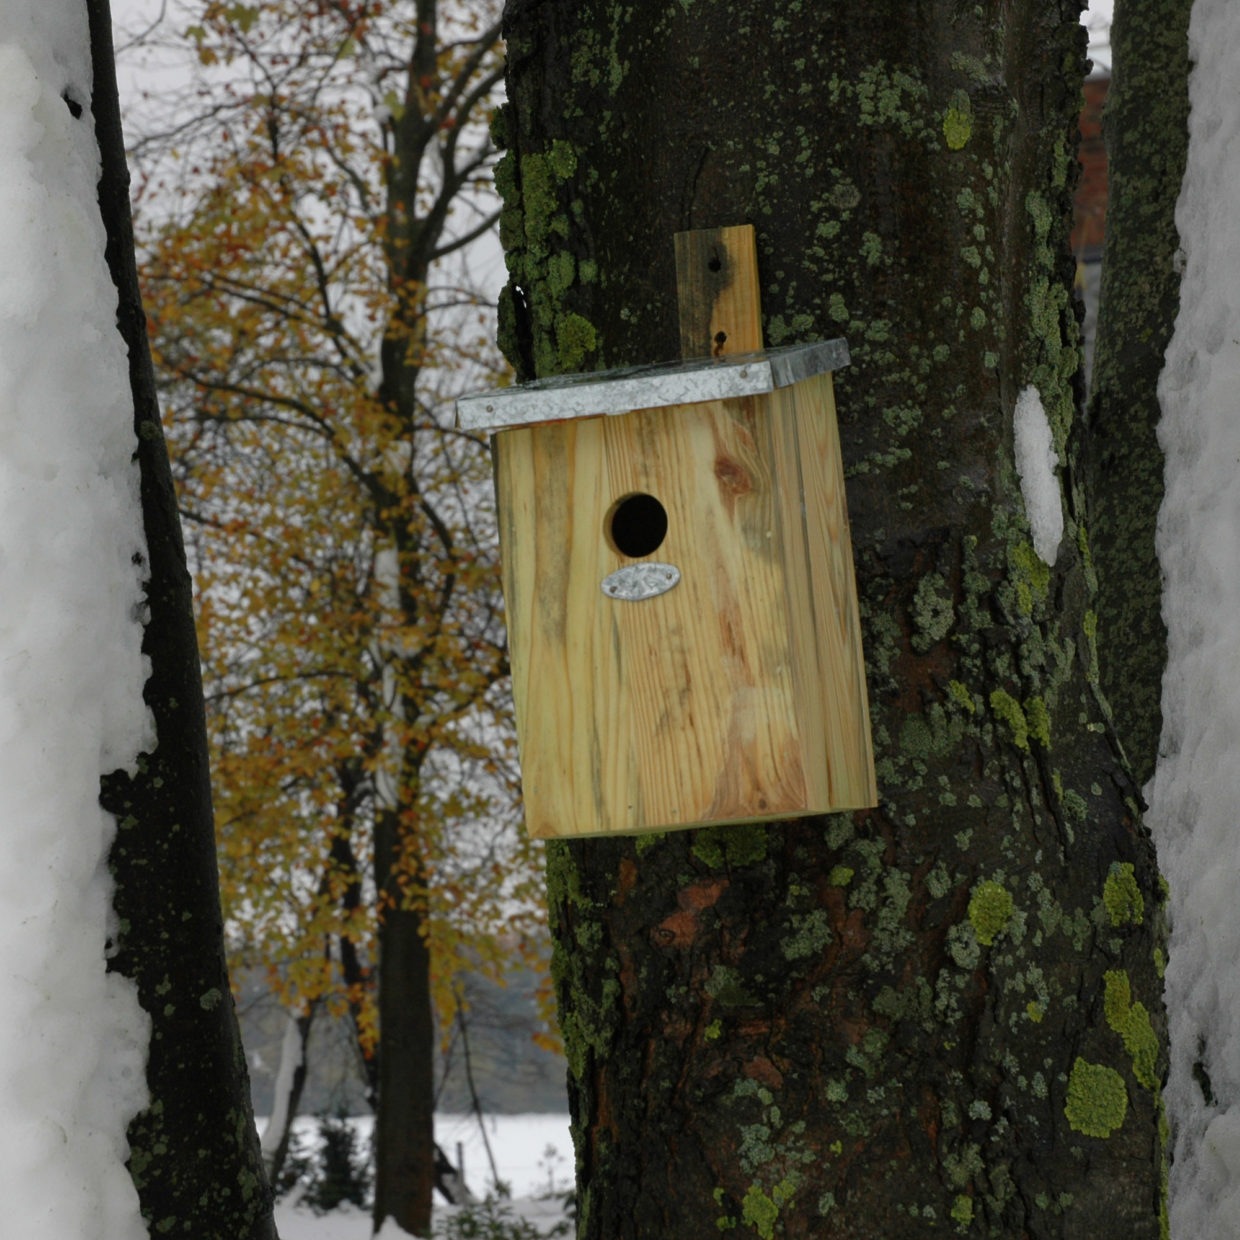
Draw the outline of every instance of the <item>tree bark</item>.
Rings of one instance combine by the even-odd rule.
[[[88,0],[94,81],[91,106],[102,159],[99,199],[107,234],[106,258],[118,291],[118,327],[128,346],[141,479],[141,501],[149,559],[143,648],[152,668],[143,695],[154,717],[158,747],[141,757],[136,777],[117,771],[102,781],[101,802],[118,820],[118,833],[110,856],[118,930],[108,967],[134,980],[152,1026],[147,1075],[152,1104],[129,1125],[130,1167],[145,1218],[154,1233],[273,1240],[276,1235],[251,1107],[248,1075],[231,997],[224,955],[202,693],[189,578],[159,414],[137,278],[107,0]]]
[[[1084,47],[1076,6],[1055,0],[787,5],[718,0],[620,6],[593,0],[508,4],[509,107],[498,128],[510,148],[499,172],[510,283],[502,304],[502,343],[523,375],[674,358],[677,342],[673,233],[749,221],[757,230],[766,343],[847,336],[854,364],[836,376],[880,790],[877,810],[795,822],[550,845],[547,875],[578,1166],[581,1239],[835,1236],[1157,1237],[1163,1225],[1162,893],[1137,794],[1098,682],[1096,596],[1077,456],[1078,337],[1067,236]],[[1025,389],[1035,388],[1055,435],[1065,532],[1051,566],[1036,553],[1014,463],[1013,406]]]
[[[410,845],[399,808],[380,810],[375,832],[375,870],[380,899],[378,942],[380,981],[378,999],[381,1040],[378,1053],[378,1101],[376,1119],[376,1165],[374,1223],[376,1233],[390,1216],[410,1235],[429,1237],[436,1158],[433,1131],[434,1077],[434,1025],[430,995],[430,960],[424,895],[411,898],[402,874],[401,853]]]
[[[1100,312],[1088,422],[1091,543],[1098,574],[1099,666],[1102,683],[1139,783],[1144,784],[1153,774],[1161,728],[1161,680],[1165,662],[1166,632],[1161,613],[1161,578],[1154,537],[1163,491],[1163,456],[1156,436],[1160,410],[1157,383],[1180,303],[1175,209],[1187,153],[1188,73],[1187,27],[1192,0],[1123,0],[1110,32],[1114,68],[1103,122],[1108,156],[1109,197]]]

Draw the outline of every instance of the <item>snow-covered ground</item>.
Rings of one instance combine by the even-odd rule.
[[[565,1218],[563,1205],[555,1196],[572,1186],[573,1160],[568,1115],[554,1114],[491,1116],[485,1121],[486,1141],[474,1115],[436,1115],[436,1141],[455,1163],[461,1147],[466,1181],[475,1197],[482,1198],[496,1191],[486,1147],[489,1142],[497,1173],[511,1195],[510,1209],[515,1216],[528,1220],[545,1233]],[[370,1219],[366,1211],[347,1205],[320,1217],[297,1205],[294,1193],[277,1205],[277,1221],[281,1240],[370,1240]],[[293,1129],[308,1146],[315,1140],[316,1124],[312,1119],[297,1119]],[[442,1204],[436,1195],[436,1230],[457,1211]],[[372,1121],[365,1117],[354,1122],[362,1148],[368,1140]]]
[[[391,1225],[385,1227],[378,1237],[372,1237],[370,1213],[357,1207],[345,1206],[321,1217],[282,1203],[275,1211],[280,1240],[407,1240],[407,1234]],[[525,1220],[545,1236],[555,1234],[554,1229],[566,1218],[559,1201],[526,1198],[512,1201],[504,1212],[508,1217]],[[437,1206],[434,1225],[435,1235],[440,1236],[449,1219],[457,1212],[451,1208]],[[487,1232],[472,1233],[486,1237]]]
[[[485,1124],[486,1134],[501,1181],[508,1184],[514,1197],[559,1192],[571,1186],[573,1179],[573,1153],[568,1116],[560,1114],[525,1114],[488,1117]],[[480,1196],[493,1187],[485,1145],[477,1118],[472,1115],[436,1115],[436,1140],[452,1160],[456,1161],[458,1144],[463,1146],[465,1176],[471,1191]]]
[[[567,1114],[543,1113],[487,1116],[482,1127],[474,1114],[441,1114],[435,1116],[435,1139],[454,1164],[463,1168],[467,1186],[479,1198],[496,1188],[487,1151],[488,1144],[500,1181],[515,1198],[560,1192],[570,1187],[573,1179],[573,1154]],[[317,1120],[302,1116],[293,1121],[294,1136],[308,1148],[316,1142]],[[369,1141],[373,1120],[369,1116],[350,1121],[358,1135],[359,1148]],[[256,1121],[261,1132],[266,1122],[261,1117]]]

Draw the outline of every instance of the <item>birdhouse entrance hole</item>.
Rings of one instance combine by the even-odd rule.
[[[638,492],[624,497],[613,506],[608,514],[605,525],[609,540],[614,549],[623,555],[634,558],[642,557],[652,553],[663,543],[668,527],[667,513],[661,502],[652,495]]]

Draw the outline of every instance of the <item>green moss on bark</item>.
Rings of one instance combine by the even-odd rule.
[[[1078,1056],[1074,1062],[1068,1084],[1065,1108],[1065,1114],[1072,1129],[1085,1135],[1097,1138],[1107,1138],[1120,1128],[1126,1118],[1128,1103],[1126,1087],[1119,1073],[1106,1065],[1090,1063]]]
[[[979,943],[988,947],[993,945],[997,936],[1005,930],[1012,918],[1015,906],[1011,893],[999,883],[987,881],[977,885],[970,899],[968,909],[969,919]]]

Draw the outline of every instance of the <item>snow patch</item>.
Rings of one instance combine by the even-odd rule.
[[[389,1217],[385,1221],[382,1227],[374,1236],[374,1240],[403,1240],[413,1234],[402,1228],[393,1218]]]
[[[1048,566],[1055,563],[1064,528],[1060,486],[1056,472],[1059,462],[1054,446],[1052,432],[1037,389],[1028,385],[1019,393],[1014,410],[1015,461],[1035,551]]]
[[[126,354],[115,325],[117,297],[104,261],[105,235],[96,200],[99,159],[88,109],[91,77],[86,6],[78,0],[0,0],[0,834],[0,988],[6,996],[0,1021],[0,1189],[6,1234],[29,1240],[146,1240],[135,1190],[125,1167],[127,1121],[144,1105],[148,1024],[131,982],[106,972],[105,945],[112,910],[106,857],[116,824],[98,805],[100,774],[133,764],[152,734],[141,691],[146,677],[138,615],[142,588],[134,557],[144,553]],[[80,119],[71,115],[65,96],[84,107]]]

